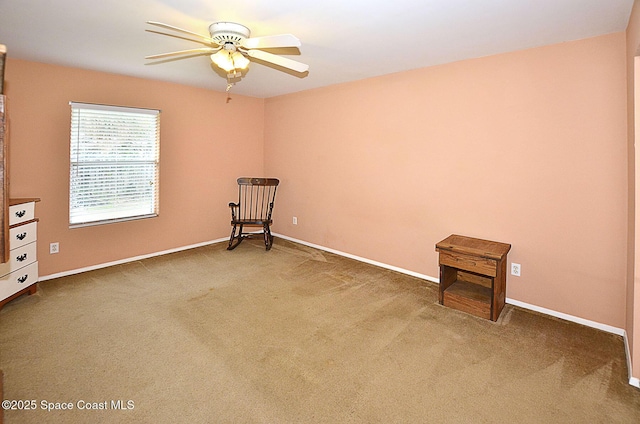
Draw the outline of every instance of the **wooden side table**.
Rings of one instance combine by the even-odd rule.
[[[436,249],[439,253],[440,279],[439,292],[439,303],[446,306],[484,318],[496,321],[505,305],[506,285],[507,254],[512,246],[508,244],[457,235],[452,235],[436,244]]]

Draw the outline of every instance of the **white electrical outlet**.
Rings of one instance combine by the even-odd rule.
[[[297,225],[298,221],[297,222],[297,217],[294,216],[292,221],[293,223],[293,225]]]
[[[50,254],[55,254],[59,253],[59,243],[57,242],[53,242],[55,243],[50,243]]]
[[[521,265],[516,263],[511,263],[511,275],[518,276],[522,275],[521,274]]]

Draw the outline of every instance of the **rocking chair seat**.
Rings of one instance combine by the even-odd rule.
[[[232,227],[231,234],[229,241],[228,250],[233,250],[241,243],[243,239],[262,234],[264,238],[266,250],[270,250],[273,243],[273,236],[271,235],[270,226],[272,222],[271,216],[275,199],[276,190],[279,183],[279,179],[271,178],[242,177],[237,179],[239,195],[237,203],[229,203],[232,217],[231,222]],[[244,232],[244,226],[255,227],[262,227],[262,232],[254,233],[255,232],[248,233]]]
[[[265,221],[261,220],[238,219],[235,220],[232,219],[231,223],[234,224],[255,225],[263,225],[266,221],[269,225],[272,224],[272,220]]]

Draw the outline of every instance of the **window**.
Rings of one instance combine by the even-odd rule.
[[[76,227],[158,216],[159,170],[159,110],[152,110],[71,102],[70,171],[70,210],[69,217],[70,227]]]

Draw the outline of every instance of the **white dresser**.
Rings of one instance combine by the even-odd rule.
[[[9,204],[9,261],[0,264],[0,309],[8,302],[25,293],[34,294],[37,289],[38,273],[37,250],[37,226],[38,222],[35,216],[35,203],[40,200],[36,198],[28,198],[24,199],[10,199]]]

